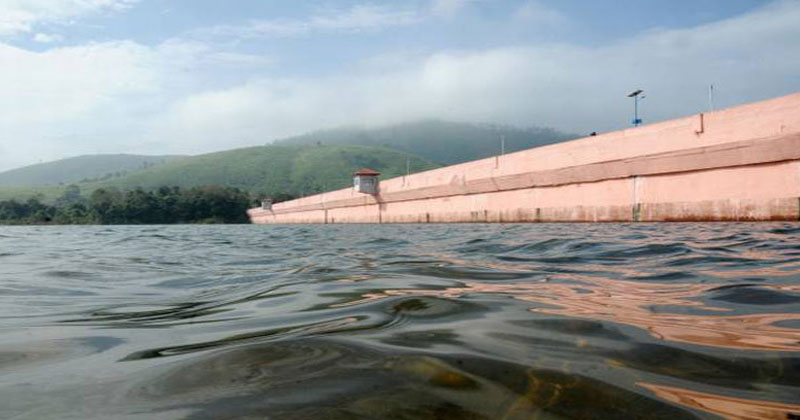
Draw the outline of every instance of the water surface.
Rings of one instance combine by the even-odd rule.
[[[0,227],[0,418],[27,419],[194,419],[217,418],[336,419],[370,418],[381,419],[755,418],[800,419],[800,225],[792,224],[542,224],[510,225]]]

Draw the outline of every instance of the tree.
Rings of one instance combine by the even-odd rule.
[[[131,223],[136,224],[201,223],[248,223],[246,212],[251,204],[250,194],[235,188],[215,186],[197,187],[186,190],[165,186],[153,191],[147,191],[140,188],[124,192],[111,188],[107,189],[103,188],[93,191],[88,200],[81,197],[79,188],[70,188],[59,198],[57,207],[43,204],[38,197],[33,197],[24,203],[12,200],[0,202],[0,223],[29,224],[55,223],[62,224],[86,224],[90,223],[111,224]]]
[[[123,223],[122,212],[122,195],[120,191],[116,189],[105,189],[101,188],[94,191],[91,195],[89,201],[89,210],[96,222],[103,224]]]
[[[62,207],[67,206],[74,203],[84,203],[85,199],[81,195],[80,186],[73,184],[68,186],[60,197],[56,199],[55,204],[56,207]]]
[[[140,188],[126,192],[123,204],[123,218],[125,223],[140,224],[152,224],[159,223],[159,204],[157,199],[151,192],[147,192]]]

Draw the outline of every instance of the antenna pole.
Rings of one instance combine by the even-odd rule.
[[[712,113],[715,109],[714,102],[714,86],[712,83],[709,87],[709,108]]]

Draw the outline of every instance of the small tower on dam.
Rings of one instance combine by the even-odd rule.
[[[357,192],[372,195],[377,195],[379,190],[379,180],[380,172],[369,169],[361,169],[353,174],[354,178],[354,187]]]

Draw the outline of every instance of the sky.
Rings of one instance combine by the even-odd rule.
[[[620,129],[629,126],[633,107],[627,94],[636,89],[646,90],[640,113],[646,124],[708,110],[708,85],[715,85],[714,105],[718,108],[800,92],[800,0],[301,0],[0,0],[0,170],[73,156],[98,153],[195,154],[268,143],[276,139],[339,126],[379,126],[431,118],[455,121],[546,127],[579,134]]]

